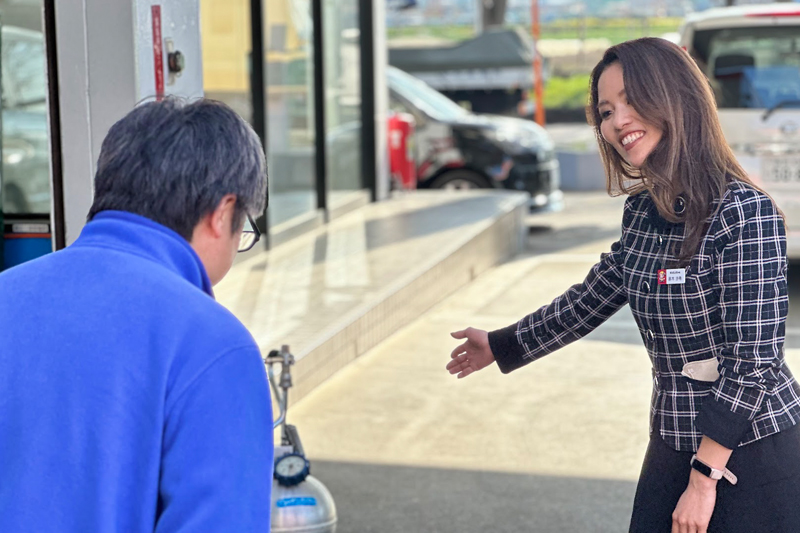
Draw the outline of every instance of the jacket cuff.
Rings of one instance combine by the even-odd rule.
[[[747,416],[732,412],[727,406],[716,400],[712,395],[704,399],[695,422],[695,427],[702,433],[728,449],[735,450],[751,427],[752,423]]]
[[[488,335],[489,344],[498,366],[502,373],[506,374],[523,366],[528,362],[524,360],[525,351],[517,339],[517,334],[518,324],[515,323],[507,327],[489,332]]]

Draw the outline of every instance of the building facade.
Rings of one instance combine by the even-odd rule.
[[[226,102],[253,126],[264,142],[269,168],[270,206],[258,222],[269,235],[264,244],[273,246],[363,203],[385,197],[388,191],[385,125],[386,94],[383,7],[366,0],[88,0],[81,3],[64,3],[53,0],[0,0],[3,107],[2,208],[6,267],[66,245],[78,236],[91,200],[91,179],[103,136],[110,125],[138,103],[155,97],[160,79],[162,92],[191,98],[202,94]],[[168,61],[175,48],[181,51],[187,65],[183,71],[173,72]]]

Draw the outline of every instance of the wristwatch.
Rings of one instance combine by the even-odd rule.
[[[733,485],[736,485],[738,480],[736,476],[726,468],[722,470],[717,469],[710,466],[701,461],[695,454],[690,460],[690,464],[693,469],[712,479],[717,480],[724,478]]]

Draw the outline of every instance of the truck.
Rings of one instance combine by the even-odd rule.
[[[785,215],[787,223],[787,250],[790,259],[800,259],[800,5],[792,3],[776,3],[715,8],[689,15],[681,26],[679,43],[693,58],[708,78],[716,97],[719,119],[727,141],[755,184],[771,195]]]

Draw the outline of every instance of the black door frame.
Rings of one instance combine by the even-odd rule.
[[[376,132],[375,69],[374,30],[374,17],[373,0],[359,0],[360,49],[361,67],[361,113],[362,127],[361,131],[362,165],[362,187],[370,189],[371,201],[377,201],[377,157]]]
[[[56,0],[44,0],[43,7],[43,24],[47,70],[49,134],[51,169],[51,191],[52,199],[51,230],[53,237],[54,250],[59,250],[66,247],[66,229],[64,199],[62,146],[58,72],[56,32]]]
[[[250,67],[250,87],[252,107],[251,125],[261,140],[262,148],[266,155],[268,143],[266,124],[266,89],[263,24],[263,7],[262,0],[250,0],[251,40]],[[266,210],[256,220],[256,224],[262,235],[263,247],[267,251],[270,247],[270,240],[269,223]]]

